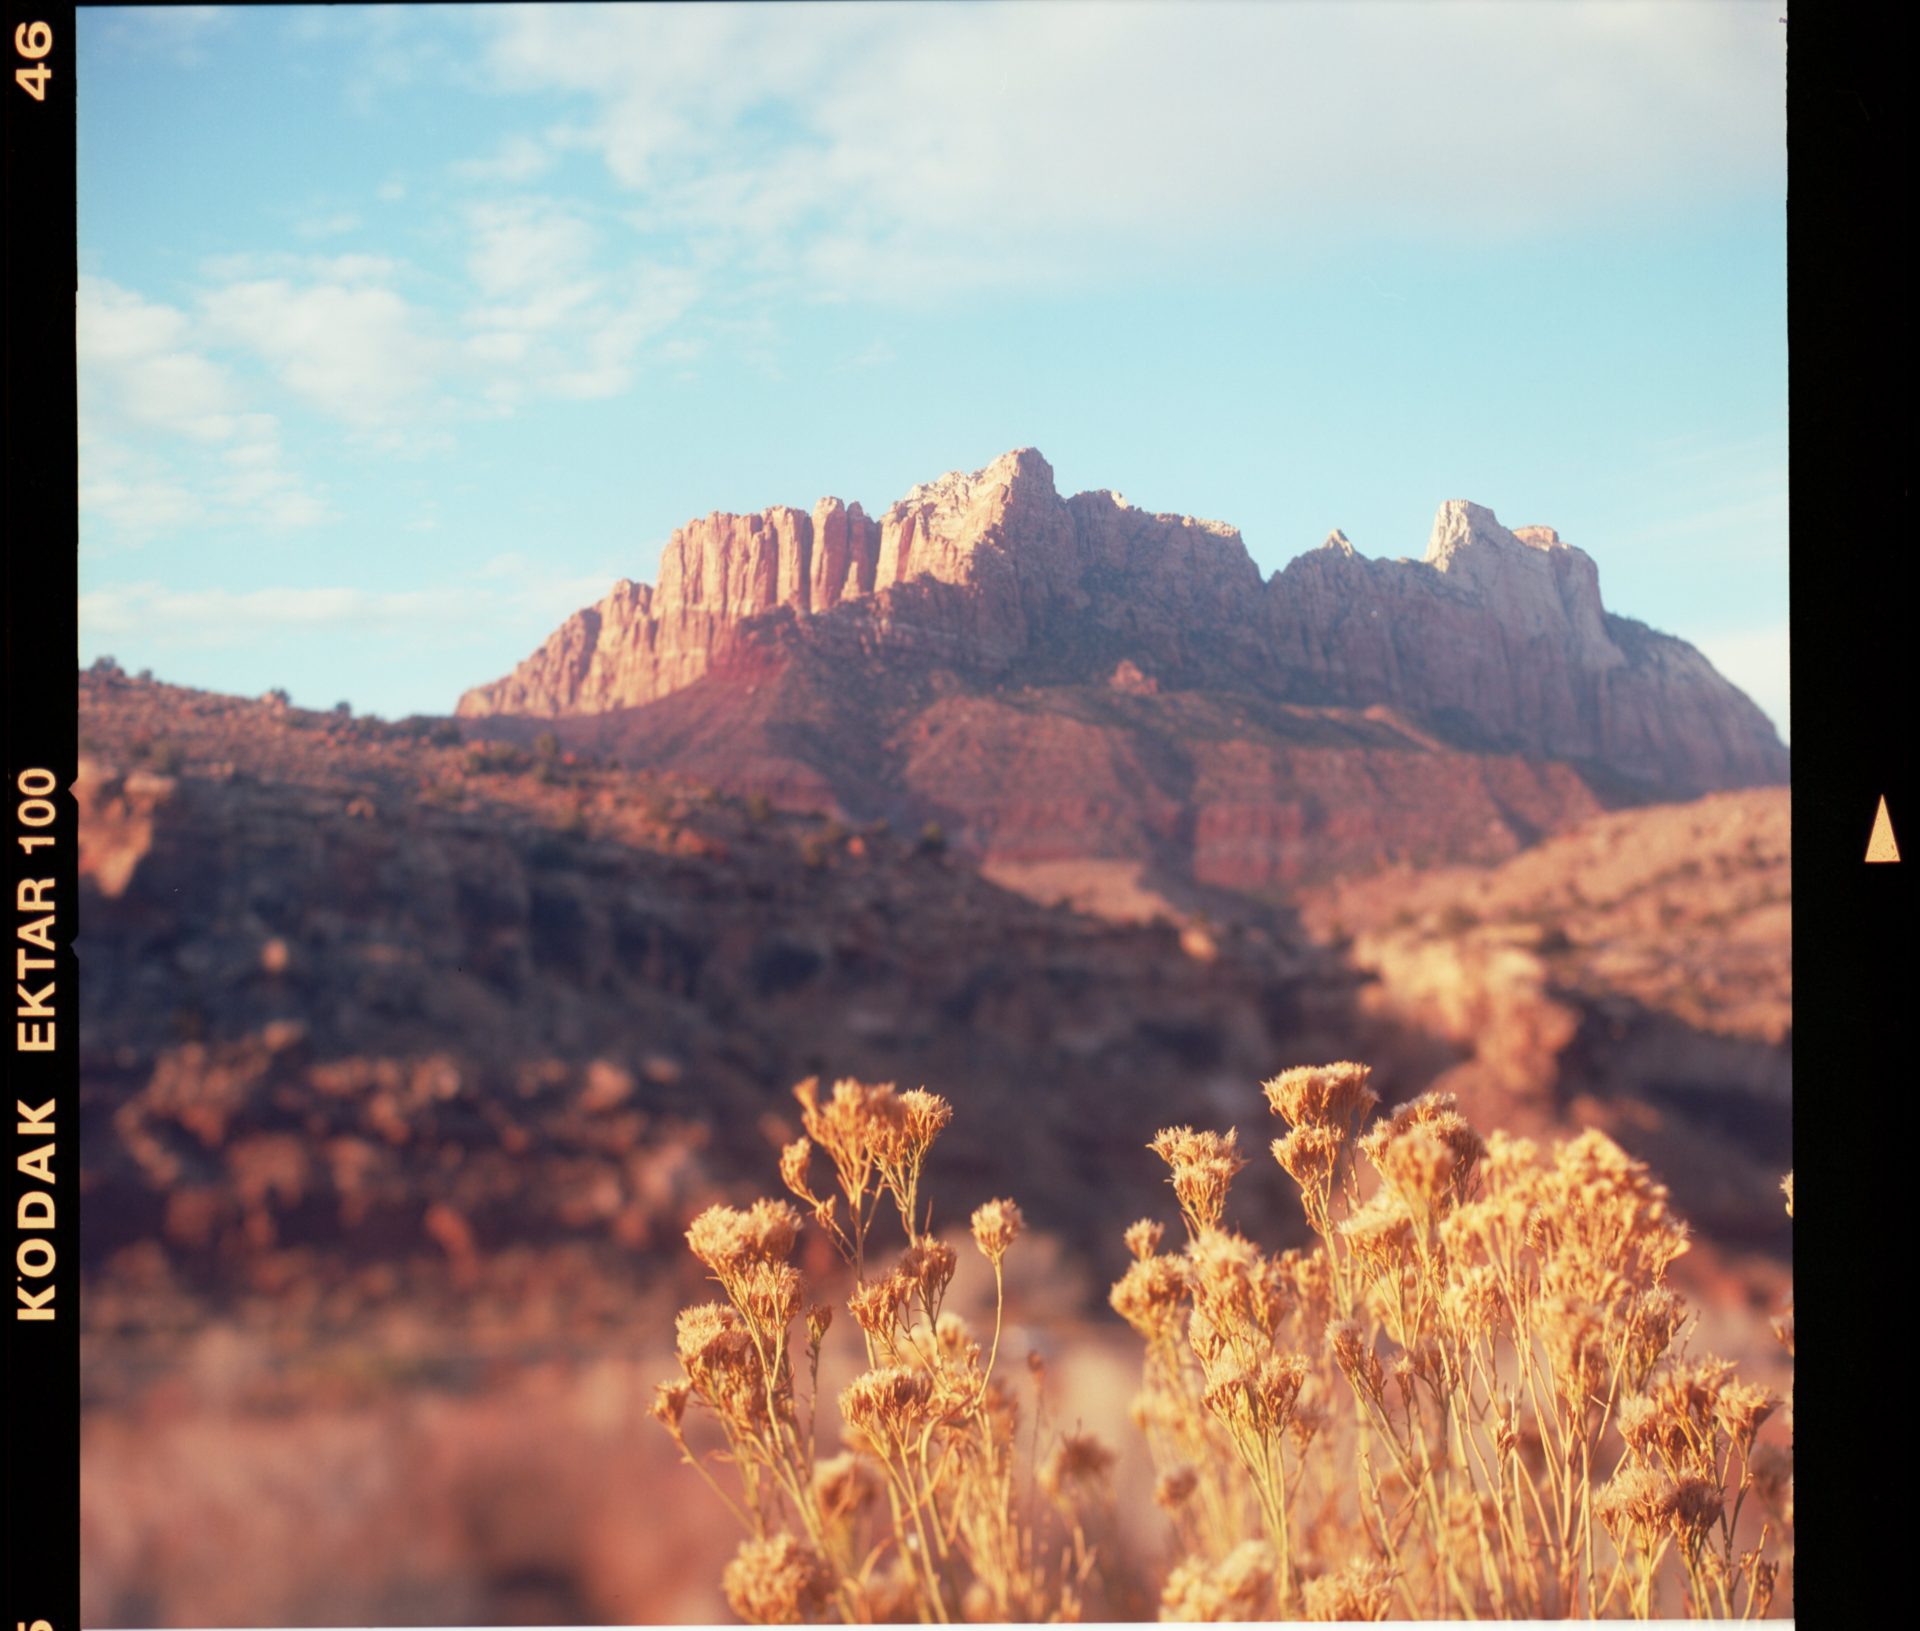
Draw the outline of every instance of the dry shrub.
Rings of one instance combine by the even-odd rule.
[[[1298,1187],[1315,1246],[1270,1254],[1225,1224],[1230,1186],[1247,1164],[1235,1134],[1167,1128],[1149,1146],[1166,1161],[1187,1240],[1166,1252],[1164,1225],[1144,1218],[1124,1234],[1131,1260],[1110,1301],[1145,1343],[1144,1381],[1131,1413],[1151,1453],[1176,1556],[1158,1592],[1164,1620],[1765,1616],[1792,1554],[1791,1460],[1763,1430],[1782,1402],[1720,1359],[1687,1353],[1690,1316],[1666,1276],[1688,1239],[1652,1174],[1597,1131],[1552,1147],[1474,1130],[1447,1094],[1427,1094],[1380,1117],[1364,1065],[1292,1069],[1265,1085],[1284,1128],[1272,1154]],[[781,1153],[780,1173],[793,1198],[705,1211],[687,1235],[726,1298],[681,1313],[677,1334],[682,1377],[660,1386],[654,1413],[747,1534],[723,1584],[733,1609],[747,1620],[1057,1620],[1138,1608],[1138,1584],[1114,1564],[1110,1448],[1081,1433],[1049,1434],[1016,1431],[1022,1408],[999,1363],[1004,1261],[1023,1227],[1010,1199],[979,1207],[971,1234],[996,1283],[994,1333],[984,1346],[944,1305],[959,1253],[916,1227],[927,1153],[953,1112],[939,1096],[841,1080],[825,1096],[811,1080],[797,1088],[806,1134]],[[847,1302],[867,1367],[839,1396],[844,1447],[820,1454],[819,1359],[833,1315],[789,1259],[809,1217],[854,1275]],[[877,1268],[876,1229],[896,1219],[905,1249]]]
[[[1112,1451],[1083,1433],[1053,1434],[1017,1430],[1022,1408],[1000,1365],[1003,1261],[1024,1227],[1012,1200],[989,1201],[972,1215],[972,1238],[996,1282],[994,1330],[985,1345],[943,1303],[960,1265],[956,1248],[922,1232],[919,1190],[928,1151],[953,1112],[939,1095],[841,1080],[824,1096],[814,1080],[797,1088],[806,1135],[781,1153],[781,1177],[854,1274],[846,1305],[863,1343],[866,1368],[838,1396],[844,1447],[821,1453],[820,1350],[835,1316],[790,1260],[805,1216],[786,1200],[761,1199],[745,1210],[715,1205],[694,1221],[687,1238],[726,1299],[682,1311],[677,1327],[681,1378],[660,1385],[653,1412],[747,1532],[722,1584],[734,1612],[754,1622],[1079,1619],[1105,1521]],[[899,1224],[905,1246],[885,1268],[875,1267],[876,1230],[888,1216]],[[696,1402],[711,1425],[696,1428],[688,1408]]]
[[[1165,1617],[1324,1619],[1766,1615],[1791,1547],[1790,1462],[1758,1433],[1781,1402],[1719,1359],[1687,1355],[1688,1313],[1666,1277],[1688,1238],[1648,1170],[1595,1130],[1543,1152],[1529,1141],[1478,1135],[1446,1094],[1426,1094],[1360,1130],[1377,1105],[1365,1066],[1347,1063],[1291,1070],[1265,1085],[1270,1107],[1288,1128],[1272,1152],[1299,1189],[1315,1248],[1270,1255],[1222,1226],[1236,1137],[1175,1128],[1156,1137],[1188,1232],[1184,1251],[1161,1255],[1159,1226],[1137,1223],[1126,1237],[1135,1261],[1113,1289],[1112,1304],[1147,1341],[1145,1383],[1135,1411],[1162,1475],[1160,1488],[1183,1554],[1166,1587]],[[1750,1497],[1771,1514],[1754,1535],[1739,1526]]]

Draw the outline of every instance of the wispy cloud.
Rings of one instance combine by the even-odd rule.
[[[359,230],[363,222],[359,214],[349,209],[307,216],[297,221],[294,226],[295,233],[302,238],[316,240],[340,236]]]
[[[728,240],[727,265],[778,268],[823,290],[923,296],[966,287],[1115,273],[1156,258],[1312,251],[1317,241],[1358,231],[1428,243],[1507,240],[1628,210],[1674,209],[1708,189],[1779,186],[1784,169],[1783,43],[1772,7],[1746,3],[1723,6],[1414,4],[1063,6],[513,7],[477,14],[499,90],[576,92],[590,109],[581,133],[660,227]]]
[[[195,521],[219,519],[280,529],[312,525],[327,514],[323,498],[287,464],[277,417],[247,408],[233,374],[201,349],[195,317],[180,308],[147,299],[106,279],[88,276],[82,279],[75,309],[81,412],[79,502],[84,517],[104,521],[125,541],[135,543]]]
[[[235,393],[228,374],[193,346],[188,314],[101,278],[83,279],[76,307],[76,342],[83,369],[81,387],[84,406],[143,425],[210,442],[232,435]]]
[[[258,354],[292,392],[334,418],[358,426],[380,426],[407,416],[435,382],[440,362],[438,345],[427,330],[426,320],[396,290],[377,282],[341,279],[296,282],[282,277],[234,282],[207,293],[201,303],[211,332]]]
[[[453,584],[385,591],[338,585],[179,589],[152,582],[106,585],[86,591],[79,599],[79,619],[86,638],[93,641],[161,630],[168,645],[181,648],[259,645],[280,633],[406,631],[419,638],[478,638],[500,627],[521,628],[545,615],[556,621],[606,594],[608,576],[551,578],[521,560]]]
[[[140,54],[160,58],[177,68],[197,68],[208,60],[208,40],[232,25],[231,9],[222,6],[184,5],[178,6],[130,8],[116,13],[108,27],[108,37],[121,47]]]
[[[554,145],[525,133],[506,137],[490,155],[456,163],[453,173],[460,180],[517,184],[536,179],[550,169],[557,156]]]

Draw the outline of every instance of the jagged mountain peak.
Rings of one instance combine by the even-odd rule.
[[[1161,700],[1186,692],[1232,693],[1290,704],[1383,707],[1479,747],[1598,765],[1658,792],[1684,792],[1785,780],[1787,756],[1766,718],[1682,641],[1631,629],[1604,609],[1595,562],[1549,527],[1505,528],[1490,508],[1461,498],[1441,504],[1422,561],[1363,558],[1340,530],[1266,581],[1233,526],[1140,510],[1108,489],[1061,497],[1043,454],[1021,446],[970,472],[956,470],[915,487],[876,518],[838,498],[740,516],[718,511],[676,530],[663,550],[657,589],[626,583],[570,620],[513,673],[462,698],[463,716],[597,714],[654,703],[711,676],[752,671],[756,689],[800,656],[819,655],[837,687],[905,694],[931,682],[985,693],[1002,685],[1107,685],[1123,660],[1155,677]]]

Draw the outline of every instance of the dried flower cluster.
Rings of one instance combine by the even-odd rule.
[[[1272,1145],[1320,1242],[1310,1251],[1270,1255],[1224,1225],[1227,1189],[1240,1169],[1235,1135],[1168,1128],[1148,1146],[1169,1164],[1189,1240],[1181,1253],[1162,1255],[1160,1229],[1144,1221],[1125,1232],[1131,1261],[1110,1300],[1146,1342],[1144,1387],[1133,1411],[1160,1471],[1155,1494],[1183,1555],[1165,1584],[1162,1617],[1220,1619],[1765,1615],[1791,1538],[1791,1462],[1763,1430],[1780,1401],[1720,1360],[1686,1354],[1687,1312],[1665,1277],[1689,1243],[1661,1184],[1609,1139],[1590,1130],[1544,1154],[1529,1141],[1478,1135],[1449,1094],[1427,1093],[1362,1128],[1378,1104],[1365,1066],[1345,1063],[1289,1070],[1265,1085],[1269,1106],[1289,1127]],[[1769,1516],[1741,1527],[1750,1495]]]
[[[1157,1587],[1132,1574],[1112,1537],[1115,1451],[1086,1433],[1041,1433],[1047,1366],[1031,1352],[1032,1431],[998,1360],[1005,1319],[1004,1262],[1026,1227],[1012,1199],[989,1199],[970,1214],[971,1241],[994,1279],[994,1332],[979,1339],[945,1304],[965,1250],[931,1233],[920,1197],[929,1151],[953,1112],[940,1096],[848,1081],[797,1088],[806,1135],[783,1150],[779,1172],[793,1198],[708,1208],[686,1237],[724,1297],[681,1312],[675,1337],[681,1375],[659,1386],[652,1412],[747,1531],[721,1583],[733,1612],[752,1621],[1035,1621],[1149,1613],[1189,1620],[1766,1616],[1792,1557],[1791,1406],[1720,1358],[1688,1351],[1690,1318],[1667,1273],[1689,1242],[1661,1184],[1607,1137],[1589,1130],[1548,1150],[1496,1132],[1483,1140],[1448,1094],[1429,1093],[1382,1114],[1363,1064],[1293,1068],[1264,1085],[1284,1129],[1271,1153],[1298,1189],[1314,1245],[1271,1254],[1226,1223],[1231,1186],[1247,1165],[1235,1133],[1166,1128],[1148,1146],[1166,1162],[1186,1239],[1172,1251],[1160,1220],[1133,1223],[1111,1305],[1144,1342],[1143,1384],[1131,1411],[1154,1463],[1153,1501],[1176,1549]],[[818,1454],[819,1361],[834,1309],[791,1261],[808,1219],[836,1246],[851,1276],[840,1296],[860,1337],[865,1367],[838,1394],[843,1445]],[[878,1259],[876,1229],[890,1211],[901,1233],[891,1261]],[[1775,1325],[1792,1352],[1792,1308]]]
[[[806,1135],[782,1150],[779,1175],[806,1215],[784,1200],[760,1199],[745,1209],[714,1205],[693,1221],[687,1242],[726,1297],[679,1315],[677,1351],[683,1375],[658,1387],[653,1413],[748,1533],[721,1582],[728,1604],[741,1618],[760,1622],[1075,1619],[1095,1565],[1113,1452],[1085,1434],[1025,1439],[1025,1467],[1016,1449],[1017,1400],[996,1369],[1004,1320],[1003,1263],[1025,1225],[1013,1200],[989,1199],[972,1214],[971,1238],[995,1278],[995,1328],[985,1354],[962,1319],[942,1307],[961,1265],[955,1246],[927,1232],[919,1199],[928,1153],[953,1112],[935,1093],[839,1080],[825,1096],[812,1079],[796,1088]],[[818,1454],[819,1358],[833,1315],[789,1260],[808,1216],[838,1250],[852,1276],[844,1300],[864,1347],[865,1369],[839,1392],[845,1447],[828,1457]],[[884,1270],[873,1265],[877,1224],[890,1205],[905,1243]],[[688,1419],[696,1402],[713,1425],[702,1429]],[[816,1180],[815,1154],[824,1155],[832,1177]],[[731,1468],[733,1493],[715,1473]]]

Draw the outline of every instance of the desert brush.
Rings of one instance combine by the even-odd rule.
[[[682,1311],[676,1331],[681,1377],[660,1385],[653,1412],[746,1533],[721,1582],[729,1606],[747,1621],[1049,1621],[1101,1614],[1201,1620],[1766,1616],[1792,1555],[1790,1451],[1762,1427],[1791,1408],[1722,1359],[1688,1353],[1692,1317],[1666,1277],[1689,1237],[1647,1167],[1594,1129],[1552,1146],[1473,1129],[1449,1094],[1428,1093],[1381,1115],[1367,1066],[1344,1063],[1290,1069],[1264,1085],[1282,1131],[1271,1153],[1297,1187],[1313,1245],[1270,1253],[1226,1224],[1229,1190],[1247,1163],[1235,1132],[1164,1128],[1148,1146],[1166,1163],[1185,1241],[1169,1250],[1165,1224],[1145,1218],[1124,1233],[1131,1261],[1109,1300],[1145,1344],[1142,1387],[1130,1411],[1154,1464],[1153,1500],[1170,1529],[1170,1563],[1152,1581],[1115,1545],[1111,1448],[1081,1431],[1044,1431],[1044,1366],[1029,1362],[1032,1425],[999,1353],[1007,1316],[1003,1263],[1024,1229],[1013,1200],[991,1200],[972,1214],[972,1241],[994,1281],[994,1328],[984,1343],[943,1305],[960,1265],[957,1249],[927,1233],[921,1193],[929,1151],[953,1111],[939,1095],[847,1080],[796,1088],[806,1135],[782,1150],[779,1172],[792,1198],[708,1208],[686,1237],[725,1299]],[[866,1367],[838,1396],[841,1446],[821,1454],[820,1356],[833,1316],[790,1259],[809,1220],[853,1273],[846,1301]],[[903,1238],[882,1257],[878,1230],[894,1223]],[[1791,1309],[1774,1326],[1791,1354]],[[712,1422],[690,1436],[689,1406]]]

